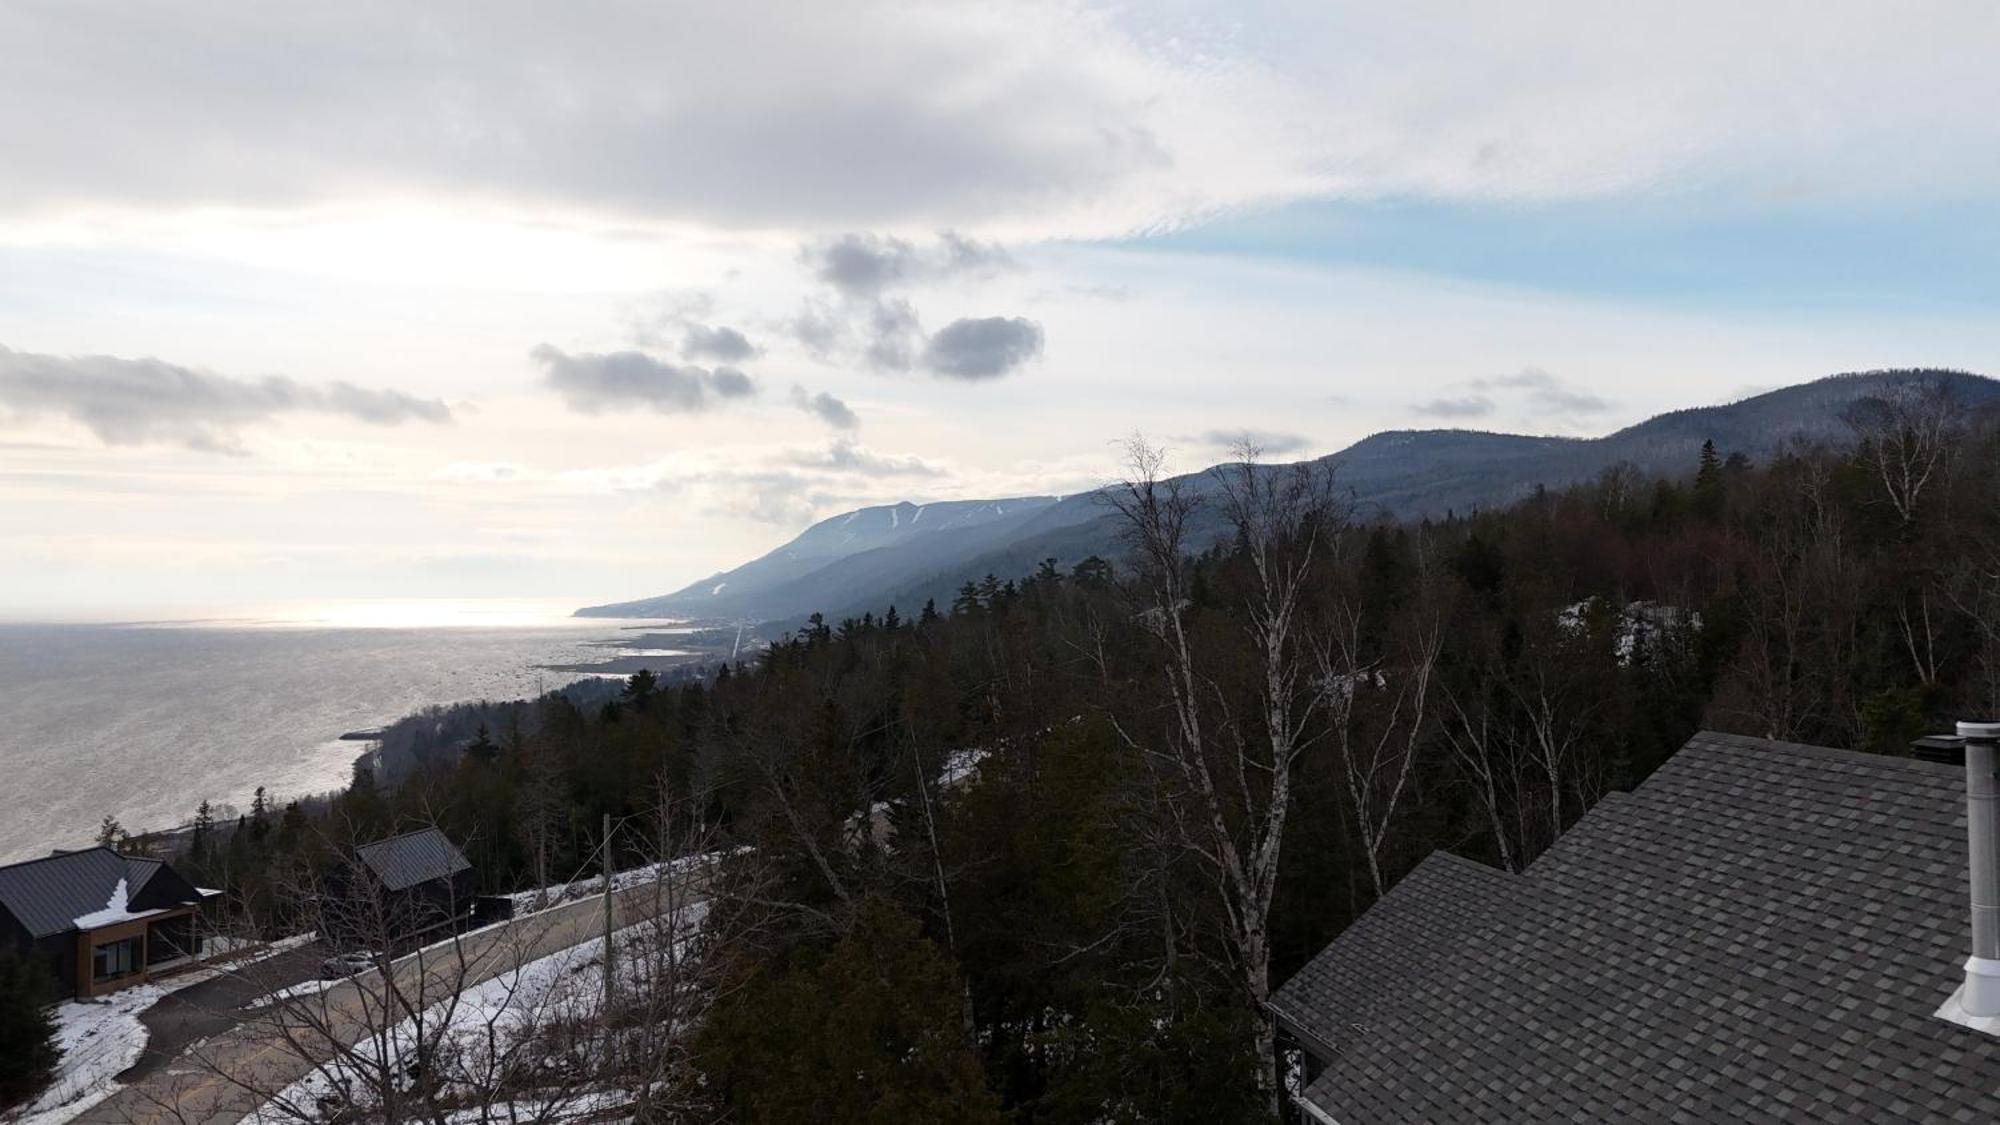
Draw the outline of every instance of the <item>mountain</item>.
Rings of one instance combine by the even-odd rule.
[[[583,609],[577,615],[787,621],[820,611],[832,618],[899,606],[907,614],[931,597],[945,603],[962,583],[987,575],[1021,576],[1049,557],[1065,567],[1090,555],[1118,556],[1117,525],[1097,492],[1084,494],[869,507],[821,521],[769,554],[660,597]],[[1935,381],[1968,410],[2000,401],[2000,382],[1960,371],[1910,370],[1838,375],[1721,405],[1672,411],[1596,439],[1541,437],[1462,430],[1390,431],[1373,435],[1327,458],[1365,512],[1413,519],[1512,503],[1542,486],[1557,488],[1588,480],[1621,463],[1651,474],[1691,473],[1703,441],[1757,459],[1768,458],[1795,440],[1839,442],[1852,439],[1846,419],[1856,406],[1900,385]],[[1203,472],[1184,478],[1194,489],[1210,488],[1212,477]]]

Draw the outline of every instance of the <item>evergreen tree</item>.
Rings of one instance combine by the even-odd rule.
[[[1721,515],[1723,504],[1723,482],[1720,459],[1713,440],[1705,440],[1701,447],[1694,485],[1694,508],[1703,518],[1714,519]]]
[[[926,602],[920,615],[919,624],[923,626],[927,626],[937,622],[940,618],[934,598],[929,598]]]
[[[45,965],[38,961],[22,958],[11,949],[0,948],[0,1112],[30,1102],[53,1080],[61,1056],[52,1009],[55,999],[53,980]]]
[[[801,948],[728,992],[697,1036],[696,1059],[722,1112],[741,1122],[816,1122],[836,1125],[896,1122],[999,1122],[1001,1118],[970,1037],[964,989],[948,959],[920,933],[917,923],[880,898],[863,903],[853,931],[828,949]]]
[[[128,836],[115,816],[108,814],[102,820],[95,841],[98,846],[116,849]]]
[[[191,865],[199,871],[206,871],[212,858],[214,823],[213,809],[210,802],[205,799],[199,803],[191,826],[188,848],[188,858]]]
[[[644,712],[660,688],[657,675],[649,669],[642,668],[628,678],[622,691],[622,696],[635,710]],[[485,728],[483,723],[479,731],[483,740],[485,736]]]

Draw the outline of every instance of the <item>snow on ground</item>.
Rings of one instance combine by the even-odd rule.
[[[551,908],[603,893],[603,878],[599,875],[545,888],[520,891],[510,895],[517,916]],[[612,876],[613,890],[620,891],[657,882],[667,875],[685,875],[702,867],[717,863],[732,852],[719,851],[683,857],[669,862],[644,865],[617,872]]]
[[[134,1063],[144,1048],[149,1034],[137,1017],[170,990],[160,985],[148,984],[129,987],[98,999],[62,1002],[55,1007],[62,1056],[56,1082],[26,1109],[21,1122],[42,1125],[65,1120],[101,1100],[118,1087],[111,1079]],[[178,987],[179,980],[167,982]]]
[[[595,938],[521,965],[462,992],[455,1003],[443,1001],[423,1014],[428,1036],[435,1043],[448,1034],[457,1048],[457,1073],[486,1074],[537,1029],[565,1021],[595,1021],[602,997],[602,938]],[[349,1077],[337,1061],[324,1066],[290,1086],[246,1121],[251,1125],[263,1125],[298,1120],[301,1111],[308,1113],[324,1098],[335,1096]],[[647,960],[642,954],[647,942],[657,939],[661,923],[655,918],[620,930],[613,934],[620,990],[642,987]],[[604,1094],[580,1094],[560,1107],[556,1119],[600,1113],[623,1101],[607,1102]],[[416,1019],[400,1022],[386,1038],[393,1058],[418,1046]],[[706,903],[691,903],[677,915],[676,930],[691,935],[705,917]],[[447,1051],[433,1057],[452,1057],[455,1052]]]
[[[22,1125],[49,1125],[68,1120],[106,1098],[121,1087],[112,1079],[137,1061],[148,1040],[148,1033],[138,1016],[168,994],[219,976],[225,968],[205,967],[184,972],[161,981],[129,987],[95,999],[64,1001],[55,1007],[61,1056],[56,1081],[16,1119]],[[232,970],[294,948],[315,937],[307,934],[264,945],[228,965]]]

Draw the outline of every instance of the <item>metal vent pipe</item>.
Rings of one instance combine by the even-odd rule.
[[[1961,1003],[1967,1015],[1988,1017],[2000,1016],[2000,779],[1996,779],[1996,747],[2000,747],[2000,723],[1959,723],[1956,731],[1965,741],[1969,876],[1971,919],[1971,951],[1965,965],[1965,982]]]

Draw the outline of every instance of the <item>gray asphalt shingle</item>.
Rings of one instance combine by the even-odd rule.
[[[1932,1015],[1959,984],[1968,943],[1963,771],[1952,766],[1707,733],[1696,737],[1636,791],[1606,798],[1518,877],[1446,853],[1433,853],[1279,991],[1272,1006],[1329,1064],[1307,1095],[1343,1125],[1398,1121],[1587,1120],[2000,1120],[2000,1040]]]

